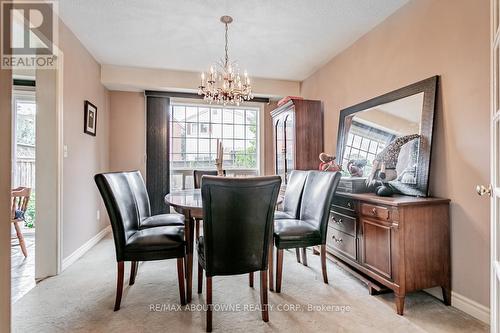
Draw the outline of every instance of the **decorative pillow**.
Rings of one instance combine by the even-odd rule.
[[[24,212],[20,210],[16,210],[15,213],[15,219],[18,220],[24,220],[25,218],[25,214]]]

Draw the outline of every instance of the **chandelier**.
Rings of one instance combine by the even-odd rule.
[[[229,16],[223,16],[219,19],[225,26],[225,58],[220,60],[214,65],[211,66],[208,73],[201,72],[201,83],[198,89],[198,94],[204,96],[204,100],[211,102],[215,102],[219,104],[234,104],[239,105],[241,102],[253,99],[252,89],[250,83],[250,79],[246,70],[241,78],[239,70],[236,62],[230,62],[228,54],[228,26],[234,19]]]

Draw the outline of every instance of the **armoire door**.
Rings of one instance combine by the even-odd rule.
[[[280,117],[275,122],[274,128],[275,134],[275,157],[276,165],[275,167],[277,175],[281,176],[283,185],[285,183],[285,175],[286,171],[285,160],[284,155],[286,151],[285,146],[284,130],[283,121]]]
[[[295,149],[296,151],[295,142],[295,129],[294,112],[288,112],[284,118],[284,124],[285,146],[285,160],[286,178],[287,182],[291,171],[295,169]]]

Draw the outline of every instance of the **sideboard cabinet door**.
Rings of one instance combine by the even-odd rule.
[[[380,221],[363,218],[361,221],[363,230],[362,243],[363,255],[361,256],[362,264],[369,269],[377,273],[390,279],[392,279],[391,245],[391,226]]]

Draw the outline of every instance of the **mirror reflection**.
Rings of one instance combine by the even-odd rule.
[[[419,149],[421,133],[421,126],[424,92],[416,94],[360,111],[346,117],[344,123],[344,135],[345,139],[342,160],[342,167],[346,176],[361,177],[366,177],[368,182],[379,180],[385,182],[409,184],[417,184]]]

